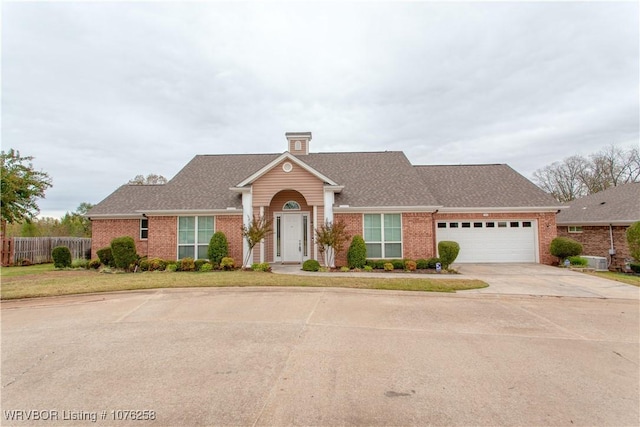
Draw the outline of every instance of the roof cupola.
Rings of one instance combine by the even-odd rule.
[[[311,132],[286,132],[285,135],[287,139],[288,143],[288,152],[296,156],[301,155],[309,155],[309,145],[312,138]]]

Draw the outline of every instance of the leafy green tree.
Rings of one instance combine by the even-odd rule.
[[[51,180],[47,173],[35,170],[31,162],[34,158],[29,156],[24,157],[16,150],[10,149],[8,152],[0,151],[1,168],[1,213],[2,231],[4,235],[5,224],[21,223],[36,216],[40,212],[36,199],[44,197],[46,190],[52,185]]]
[[[632,224],[626,231],[626,238],[629,248],[631,256],[638,262],[640,262],[640,221],[639,221]]]
[[[60,222],[61,226],[64,230],[64,235],[75,237],[91,237],[91,222],[88,217],[85,216],[88,211],[94,206],[89,203],[83,202],[78,207],[75,212],[67,212]]]
[[[249,249],[246,257],[243,266],[250,266],[249,261],[254,247],[271,233],[272,233],[272,220],[267,220],[264,216],[254,217],[250,219],[249,224],[242,227],[242,233],[243,237],[247,242]]]

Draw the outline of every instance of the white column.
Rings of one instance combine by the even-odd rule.
[[[242,192],[243,218],[243,224],[246,228],[249,226],[253,215],[252,194],[250,189]],[[242,263],[246,259],[249,252],[249,247],[247,241],[243,237],[243,258]],[[252,256],[249,256],[248,263],[245,267],[251,267]]]
[[[329,221],[333,223],[333,210],[334,198],[335,194],[333,189],[324,189],[324,217],[323,222]]]
[[[260,243],[260,261],[262,264],[265,260],[265,242],[263,238]],[[260,214],[261,218],[264,217],[264,206],[260,206]]]
[[[317,205],[313,205],[313,223],[314,225],[311,231],[311,235],[314,243],[313,248],[313,259],[318,260],[318,247],[315,236],[315,230],[318,226],[318,224]]]

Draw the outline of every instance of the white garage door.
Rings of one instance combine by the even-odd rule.
[[[456,241],[460,246],[460,251],[456,261],[461,263],[468,262],[537,262],[536,227],[536,220],[490,221],[449,220],[437,222],[436,235],[438,242],[445,240]]]

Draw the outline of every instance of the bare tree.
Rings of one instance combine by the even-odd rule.
[[[565,202],[583,196],[585,192],[583,177],[586,173],[587,167],[587,162],[582,156],[572,156],[567,158],[562,162],[555,162],[545,167],[534,172],[533,177],[537,184],[545,191],[553,195],[558,201]]]
[[[555,197],[559,202],[566,202],[616,186],[631,182],[638,182],[640,178],[640,156],[637,148],[632,148],[627,150],[611,145],[587,158],[578,155],[569,157],[560,162],[555,162],[535,171],[533,175],[534,180],[538,186]]]
[[[128,184],[133,185],[154,185],[165,184],[169,181],[164,176],[156,174],[148,174],[146,177],[142,175],[137,175],[132,179],[128,181]]]

